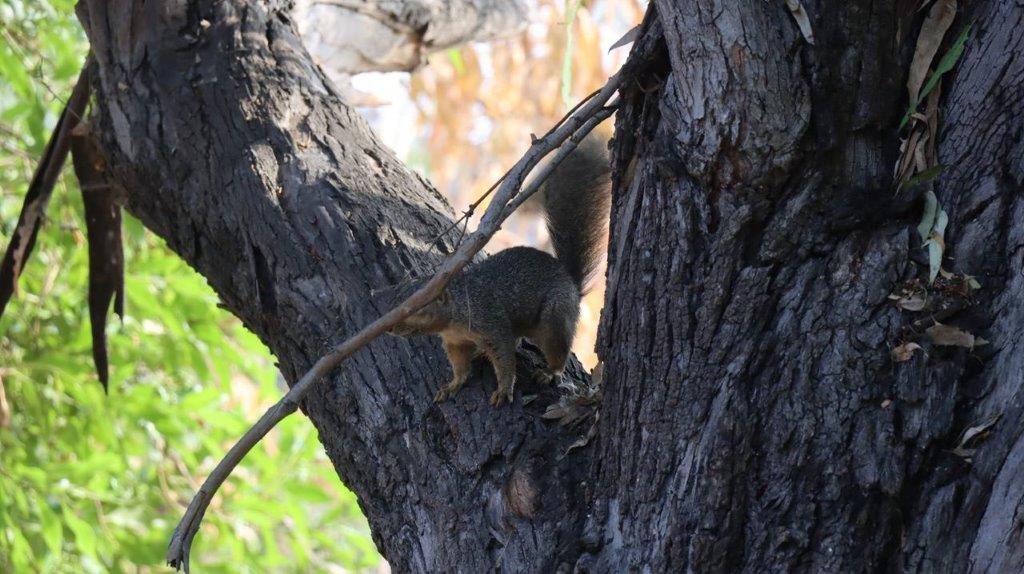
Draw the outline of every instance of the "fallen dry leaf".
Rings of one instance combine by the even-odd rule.
[[[814,42],[814,37],[810,22],[809,17],[806,11],[799,0],[784,0],[806,41],[813,46]]]
[[[897,163],[895,179],[901,187],[914,173],[915,158],[920,145],[920,139],[924,131],[920,129],[914,129],[908,138],[901,145],[901,153],[899,161]]]
[[[913,311],[921,311],[927,306],[927,295],[923,292],[913,292],[897,296],[894,297],[896,301],[897,306],[904,310]]]
[[[926,334],[931,342],[936,345],[943,346],[955,346],[967,348],[972,348],[978,345],[977,341],[974,335],[952,326],[943,324],[937,322],[926,330]],[[982,340],[982,345],[986,341]]]
[[[989,429],[996,424],[1001,417],[1003,413],[997,413],[982,422],[970,427],[963,432],[956,448],[952,450],[953,454],[966,458],[973,456],[979,443],[987,438]]]
[[[929,302],[928,291],[921,282],[914,280],[904,284],[896,291],[888,295],[888,299],[892,301],[901,309],[915,312],[923,310],[927,307]]]
[[[562,455],[563,457],[569,454],[572,450],[583,447],[590,443],[597,433],[599,414],[596,414],[592,422],[585,435],[581,437],[571,444]]]
[[[908,77],[907,84],[909,99],[911,106],[918,101],[921,88],[927,76],[929,68],[956,14],[957,4],[956,0],[937,0],[931,9],[920,31]]]
[[[894,348],[891,353],[892,358],[894,362],[905,362],[911,359],[914,351],[921,349],[919,344],[912,342],[906,342]],[[887,405],[883,402],[883,409]]]
[[[633,42],[638,37],[641,25],[635,26],[627,32],[608,49],[608,53],[616,49],[616,48],[624,46]]]
[[[935,85],[931,93],[929,94],[925,113],[926,120],[926,124],[929,136],[925,151],[926,162],[929,167],[938,165],[936,149],[936,144],[938,137],[938,130],[939,102],[941,97],[942,87],[941,78]]]

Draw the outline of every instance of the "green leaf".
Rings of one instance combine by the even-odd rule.
[[[445,53],[450,62],[455,69],[458,75],[463,75],[465,68],[464,60],[461,51],[457,48],[449,48]]]
[[[923,171],[916,174],[904,182],[900,187],[901,191],[903,189],[910,190],[934,180],[944,169],[946,167],[940,164],[928,168]]]
[[[63,528],[60,521],[57,516],[48,506],[41,504],[39,507],[39,516],[42,529],[42,536],[50,553],[56,556],[60,557],[63,538]]]
[[[69,507],[65,506],[63,510],[64,523],[72,532],[74,536],[76,548],[85,556],[96,557],[96,536],[92,526],[73,512]]]
[[[917,230],[923,242],[927,241],[930,233],[934,225],[938,206],[937,198],[933,191],[929,190],[925,195],[925,205],[921,220],[917,228]]]
[[[948,215],[941,207],[933,191],[929,190],[925,195],[925,205],[922,219],[917,228],[918,233],[924,241],[923,246],[928,248],[929,268],[929,282],[933,283],[941,268],[942,259],[945,248],[944,235],[948,221]]]

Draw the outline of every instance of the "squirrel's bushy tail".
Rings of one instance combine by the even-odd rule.
[[[549,176],[542,189],[544,206],[548,229],[556,256],[563,264],[582,293],[600,261],[605,245],[605,233],[609,216],[611,188],[609,159],[606,139],[592,131],[577,147]]]

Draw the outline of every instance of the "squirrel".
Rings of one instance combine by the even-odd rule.
[[[538,249],[522,246],[505,249],[469,267],[453,278],[440,296],[392,328],[390,334],[406,337],[423,334],[438,334],[453,371],[453,378],[435,394],[435,403],[456,395],[469,377],[472,360],[479,355],[487,357],[495,371],[498,387],[490,397],[490,404],[496,407],[513,400],[516,349],[522,337],[527,337],[540,348],[548,365],[536,378],[547,383],[557,382],[562,375],[574,338],[581,300],[603,254],[610,203],[611,187],[607,140],[592,134],[583,140],[552,172],[539,191],[551,241],[556,257]],[[405,289],[415,289],[423,280]]]

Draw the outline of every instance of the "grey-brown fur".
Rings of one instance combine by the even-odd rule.
[[[443,295],[420,310],[392,329],[393,335],[408,336],[430,333],[439,335],[453,370],[453,379],[436,394],[435,400],[441,401],[455,394],[467,380],[473,357],[485,355],[495,368],[498,388],[490,397],[491,404],[497,406],[512,400],[515,380],[515,351],[521,337],[529,337],[544,353],[548,367],[539,377],[551,382],[561,376],[574,337],[581,295],[601,256],[608,213],[610,189],[606,142],[591,135],[551,174],[543,189],[548,228],[557,257],[530,247],[515,247],[504,250],[467,269],[450,282]]]

